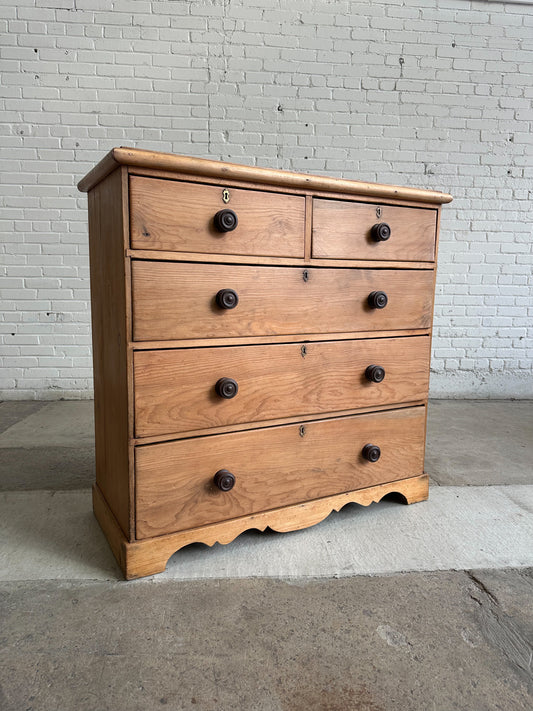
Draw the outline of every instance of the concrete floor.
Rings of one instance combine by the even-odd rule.
[[[523,710],[533,709],[533,402],[524,401],[435,401],[430,404],[426,467],[433,485],[429,501],[408,508],[388,501],[366,508],[350,505],[312,529],[292,534],[246,533],[229,546],[191,546],[173,556],[164,575],[125,584],[90,511],[89,487],[94,475],[91,402],[0,402],[0,643],[0,710],[5,711],[80,711],[173,709],[267,711]]]

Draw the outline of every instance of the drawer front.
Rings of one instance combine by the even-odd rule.
[[[135,430],[138,437],[184,432],[206,428],[292,417],[421,400],[426,399],[429,379],[429,336],[340,341],[153,351],[142,351],[134,353]],[[224,378],[234,380],[238,387],[236,395],[225,399],[222,384]],[[384,369],[385,377],[380,381],[382,373],[371,365]]]
[[[141,539],[196,527],[254,513],[421,474],[423,470],[425,407],[414,408],[312,422],[301,425],[289,425],[214,436],[136,447],[136,536]],[[229,470],[236,479],[232,490],[222,492],[214,483],[215,474],[221,470]],[[378,445],[382,453],[377,462],[366,461],[362,453],[366,444]]]
[[[133,260],[132,267],[134,340],[158,340],[273,335],[288,335],[388,330],[427,329],[432,324],[433,270],[393,270],[308,268],[223,265],[141,261]],[[238,297],[237,306],[228,310],[217,305],[216,294],[228,289],[235,291]],[[387,293],[388,301],[384,308],[370,308],[368,301],[369,295],[379,291]]]
[[[225,254],[303,257],[304,252],[305,197],[229,188],[229,202],[223,202],[223,187],[133,176],[130,181],[131,227],[131,247],[136,249]],[[215,215],[223,210],[232,210],[237,216],[237,226],[232,231],[222,232],[216,228]]]
[[[318,258],[406,261],[433,261],[435,257],[436,226],[437,210],[384,205],[380,206],[355,202],[321,199],[313,199],[312,256]],[[372,227],[384,224],[389,226],[391,235],[384,241],[379,240],[378,229]],[[386,236],[382,229],[381,236]],[[377,211],[379,206],[379,218]]]

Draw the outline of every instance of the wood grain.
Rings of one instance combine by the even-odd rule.
[[[130,181],[131,225],[131,244],[134,249],[165,250],[183,252],[203,252],[211,254],[259,255],[289,257],[304,257],[305,197],[253,190],[229,189],[229,203],[223,202],[223,187],[168,180],[132,177]],[[238,224],[234,231],[226,233],[217,232],[213,224],[213,216],[222,209],[230,209],[237,214]]]
[[[316,414],[300,415],[293,417],[276,418],[266,421],[240,423],[224,426],[206,428],[188,431],[184,433],[171,433],[135,438],[131,438],[130,445],[142,445],[165,442],[192,437],[227,433],[272,426],[298,423],[304,424],[317,418]],[[320,413],[321,419],[357,415],[377,411],[382,412],[387,410],[418,406],[427,404],[427,397],[423,399],[393,404],[386,404],[378,406],[362,407]]]
[[[445,193],[408,187],[394,186],[289,172],[279,170],[241,165],[126,147],[114,148],[113,150],[78,183],[78,189],[85,192],[89,190],[117,165],[121,165],[167,171],[172,174],[186,173],[213,178],[223,181],[235,179],[255,183],[278,185],[307,190],[321,190],[329,192],[353,192],[368,196],[411,200],[437,204],[450,202],[453,198]]]
[[[435,244],[436,256],[438,251],[442,210],[441,206],[437,206],[436,242]],[[431,313],[431,337],[433,333],[434,309],[435,301],[433,298]],[[434,295],[436,288],[437,272],[437,265],[435,265],[434,276],[433,288],[432,289]],[[426,442],[427,424],[427,413],[426,411],[425,429],[424,438]],[[430,369],[431,367],[431,360],[430,362]]]
[[[306,195],[305,200],[305,236],[304,257],[307,262],[311,259],[312,247],[312,228],[313,206],[313,199],[310,195]]]
[[[319,258],[415,261],[432,261],[435,256],[436,222],[437,213],[435,209],[408,208],[385,204],[378,206],[368,204],[337,200],[313,199],[313,222],[312,255]],[[391,229],[391,235],[388,240],[381,242],[372,241],[371,228],[378,223],[387,223]],[[377,217],[378,207],[381,214]]]
[[[134,358],[135,386],[135,435],[139,437],[169,433],[183,433],[191,430],[336,411],[426,399],[429,377],[429,337],[423,337],[283,344],[135,352]],[[225,400],[215,393],[215,384],[221,377],[230,377],[237,381],[239,389],[234,399]],[[385,369],[385,379],[379,383],[370,382],[365,376],[366,367],[375,363]]]
[[[163,572],[171,555],[190,543],[199,542],[212,547],[217,543],[225,545],[230,543],[243,532],[250,529],[263,531],[269,528],[277,532],[295,531],[318,524],[334,511],[340,511],[347,503],[357,503],[365,507],[378,502],[385,496],[392,493],[400,494],[406,504],[421,502],[428,498],[428,475],[422,475],[383,484],[255,514],[182,532],[131,542],[126,540],[97,488],[93,487],[94,512],[126,579],[133,579]]]
[[[123,171],[119,168],[91,190],[88,197],[89,211],[89,245],[90,259],[95,421],[96,482],[125,534],[130,535],[129,460],[128,453],[128,355],[127,344],[130,338],[128,331],[128,318],[129,308],[124,254],[127,228],[123,218]]]
[[[425,406],[382,413],[310,422],[304,426],[290,425],[180,441],[136,448],[136,506],[137,538],[143,539],[192,528],[233,518],[421,474],[423,470]],[[213,484],[214,474],[221,469],[229,469],[236,477],[235,487],[229,492],[221,492]],[[364,460],[360,452],[368,442],[381,447],[381,457],[375,464]]]
[[[125,577],[128,577],[128,559],[127,552],[128,540],[125,536],[123,531],[104,496],[96,483],[92,488],[92,495],[93,511],[96,518]]]
[[[186,252],[175,252],[139,249],[129,249],[126,253],[128,257],[145,260],[188,262],[203,262],[237,264],[247,264],[281,266],[298,266],[303,268],[308,266],[375,268],[380,269],[387,268],[402,269],[433,269],[433,262],[419,262],[384,260],[341,259],[295,258],[281,257],[249,256],[226,254],[209,255],[204,253]],[[309,255],[311,248],[311,239],[309,234]]]
[[[433,271],[310,268],[305,270],[295,268],[132,261],[134,340],[165,340],[195,338],[211,338],[285,334],[330,333],[361,331],[399,330],[429,327],[432,302]],[[223,288],[235,289],[239,296],[239,306],[230,310],[219,309],[215,302],[216,293]],[[376,290],[385,290],[390,300],[384,309],[370,309],[367,303],[368,294]]]
[[[440,205],[452,199],[444,193],[292,173],[124,148],[112,150],[79,184],[89,192],[90,249],[94,355],[97,483],[94,488],[94,511],[127,578],[160,572],[173,552],[192,542],[227,543],[248,528],[294,530],[312,525],[352,500],[366,505],[395,490],[411,502],[427,498],[428,479],[422,475],[429,354]],[[226,207],[238,213],[239,227],[224,235],[211,228],[214,213]],[[239,394],[232,400],[213,399],[213,383],[223,375],[239,381]],[[241,298],[236,309],[225,311],[215,306],[214,295],[221,288],[234,288]],[[212,484],[215,471],[230,468],[238,479],[233,491],[223,493]],[[380,244],[369,241],[369,229],[379,220],[392,226],[392,238]],[[371,360],[387,370],[383,383],[369,383],[362,373]],[[361,448],[369,441],[382,447],[382,456],[374,465],[361,458]],[[385,290],[390,301],[383,311],[368,308],[369,292]],[[230,190],[230,202],[222,201],[222,189]]]
[[[202,347],[220,345],[260,345],[270,343],[286,343],[295,339],[282,335],[254,336],[232,337],[230,342],[225,338],[204,338],[160,341],[138,341],[129,343],[129,348],[133,350],[152,350],[187,347]],[[335,333],[335,340],[358,340],[366,338],[386,338],[398,336],[410,336],[427,335],[430,330],[430,327],[423,329],[382,330],[378,332],[366,331]],[[302,342],[331,340],[331,336],[327,334],[314,333],[306,334]]]
[[[168,180],[177,180],[202,184],[209,184],[226,185],[231,182],[234,188],[261,189],[261,181],[253,182],[237,178],[225,179],[217,179],[197,173],[184,171],[177,174],[169,171],[133,166],[127,166],[129,176],[147,177]],[[289,185],[280,185],[272,183],[264,183],[264,187],[271,192],[299,195],[309,197],[333,199],[352,200],[358,202],[365,202],[378,205],[384,202],[380,197],[358,193],[349,190],[327,191],[316,189],[294,187]],[[389,204],[402,205],[409,207],[425,207],[429,204],[427,200],[423,201],[395,197],[386,200]],[[347,181],[350,186],[352,181]],[[437,205],[441,203],[433,203]]]

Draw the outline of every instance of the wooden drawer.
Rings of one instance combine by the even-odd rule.
[[[214,427],[308,415],[422,400],[426,398],[429,378],[429,336],[302,343],[147,351],[134,353],[135,430],[137,437],[184,432]],[[238,382],[238,392],[229,400],[217,394],[216,383],[226,377]],[[374,382],[365,374],[370,365],[379,365],[386,371],[382,382]]]
[[[136,484],[136,535],[141,539],[196,527],[283,506],[421,474],[423,469],[425,406],[372,414],[310,422],[303,425],[288,425],[138,447],[135,454]],[[229,491],[221,491],[214,484],[214,475],[221,469],[229,470],[235,476],[235,486]],[[361,453],[366,444],[377,445],[382,451],[377,462],[366,461]]]
[[[338,269],[199,264],[132,260],[133,313],[133,340],[160,340],[272,335],[332,333],[389,330],[426,329],[431,325],[433,288],[433,270]],[[222,289],[233,289],[240,300],[235,308],[223,309],[217,306],[216,295]],[[384,290],[389,300],[385,308],[371,308],[368,303],[369,294]]]
[[[131,230],[131,247],[137,249],[222,254],[304,257],[305,197],[232,188],[228,191],[230,198],[227,204],[222,200],[223,188],[209,185],[134,176],[130,178]],[[215,229],[213,217],[220,211],[227,209],[234,211],[238,219],[237,227],[232,231],[223,233]]]
[[[379,205],[328,199],[313,199],[312,257],[318,258],[405,261],[434,261],[435,253],[437,210],[428,208],[414,208],[398,206]],[[386,223],[390,228],[390,237],[385,241],[375,241],[372,232],[373,225]],[[376,215],[379,206],[380,216]]]

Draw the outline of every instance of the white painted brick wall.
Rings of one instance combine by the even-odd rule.
[[[533,397],[532,215],[533,179],[533,6],[461,0],[358,0],[178,0],[163,2],[134,0],[19,0],[0,6],[1,109],[0,142],[2,149],[0,193],[2,236],[1,396],[8,398],[88,397],[92,394],[86,198],[77,192],[75,184],[112,146],[125,145],[272,167],[445,190],[453,194],[456,201],[443,209],[432,363],[432,395]]]

